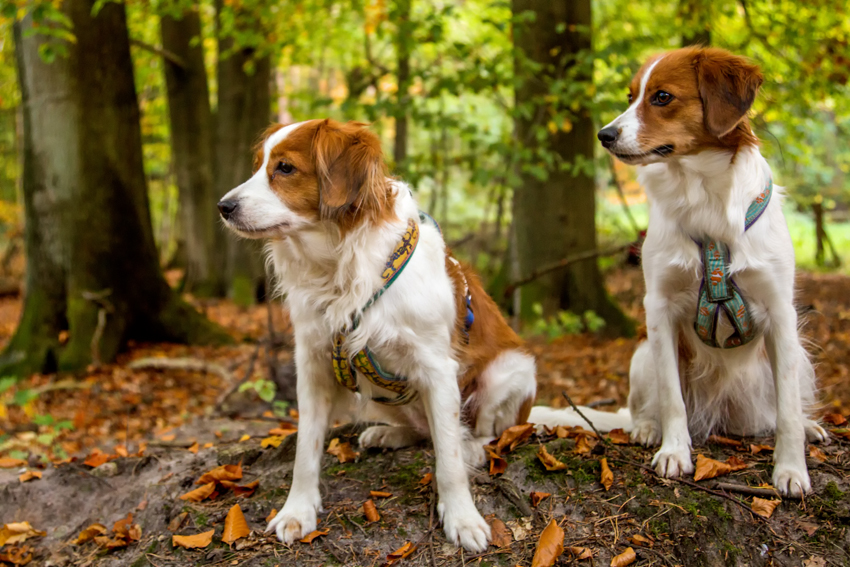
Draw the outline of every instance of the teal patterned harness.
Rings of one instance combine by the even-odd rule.
[[[729,248],[725,243],[708,238],[696,242],[699,247],[703,266],[703,279],[700,287],[696,319],[694,326],[696,332],[702,342],[709,346],[717,348],[733,348],[749,343],[755,336],[755,326],[747,303],[729,274],[730,254]],[[748,207],[745,219],[745,231],[749,229],[760,217],[767,208],[772,194],[773,186],[772,179],[768,178],[765,188]],[[719,317],[722,311],[735,329],[731,336],[721,345],[716,336]]]

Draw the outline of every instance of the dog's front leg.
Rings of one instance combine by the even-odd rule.
[[[772,369],[776,393],[776,420],[773,484],[782,494],[798,496],[810,490],[810,480],[805,459],[805,447],[806,439],[800,393],[799,375],[803,352],[799,345],[796,311],[789,301],[787,304],[771,306],[768,312],[770,318],[765,335],[765,342]]]
[[[317,512],[321,510],[321,496],[319,490],[319,479],[324,440],[331,412],[339,387],[333,379],[331,361],[328,351],[315,349],[308,340],[300,341],[296,335],[297,392],[299,415],[299,423],[292,483],[286,502],[282,509],[269,524],[266,531],[275,531],[279,540],[290,544],[315,530],[317,523]],[[314,341],[313,345],[322,343]]]
[[[448,540],[472,552],[483,552],[487,547],[490,537],[490,528],[478,511],[473,501],[469,486],[463,453],[463,434],[460,418],[460,393],[457,383],[457,363],[449,359],[441,368],[434,368],[422,382],[420,389],[434,444],[436,459],[436,481],[439,500],[438,511]]]
[[[691,473],[694,469],[690,454],[691,444],[687,420],[687,412],[682,393],[678,369],[677,352],[678,330],[674,325],[668,302],[662,296],[646,294],[645,302],[648,336],[656,371],[657,388],[662,437],[662,445],[654,457],[652,463],[659,475],[668,478]]]

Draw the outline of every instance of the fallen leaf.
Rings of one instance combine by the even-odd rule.
[[[489,475],[492,476],[504,473],[507,467],[507,461],[500,456],[497,452],[495,452],[491,446],[485,446],[485,450],[487,451],[489,458]]]
[[[552,495],[550,493],[538,492],[532,491],[530,497],[531,495],[531,499],[532,507],[536,508],[542,500]]]
[[[0,552],[0,561],[14,565],[26,565],[33,559],[33,555],[29,546],[25,545],[19,548],[13,546],[2,552]]]
[[[199,450],[199,445],[197,441],[196,440],[187,450],[193,454],[197,454]]]
[[[622,553],[612,558],[611,563],[611,567],[625,567],[635,562],[637,558],[633,548],[629,547]]]
[[[734,456],[728,458],[726,462],[718,461],[714,459],[708,458],[701,454],[697,454],[696,467],[693,480],[698,481],[706,479],[710,479],[727,474],[731,472],[747,468],[746,463]]]
[[[589,454],[592,450],[596,443],[589,435],[586,434],[576,435],[576,444],[574,450],[575,454]]]
[[[306,536],[301,539],[300,538],[300,542],[305,543],[310,543],[317,538],[328,534],[330,530],[326,529],[324,530],[316,530],[312,532]]]
[[[167,529],[172,532],[174,532],[182,528],[183,525],[188,517],[188,512],[182,512],[173,518],[169,523]]]
[[[496,446],[496,453],[503,454],[504,449],[507,448],[512,451],[523,441],[530,437],[534,430],[534,425],[529,423],[511,426],[502,432]]]
[[[189,535],[185,536],[181,535],[172,535],[172,545],[175,547],[181,547],[186,549],[205,548],[211,544],[215,529],[193,535]]]
[[[255,480],[245,485],[237,485],[232,488],[233,492],[238,496],[245,497],[250,497],[255,492],[259,485],[259,480]]]
[[[406,542],[405,544],[396,550],[387,555],[387,560],[386,565],[388,566],[393,564],[411,555],[415,551],[416,547],[411,542]]]
[[[757,444],[751,444],[749,446],[751,454],[757,454],[763,451],[773,451],[774,447],[769,445]]]
[[[283,441],[285,437],[279,436],[271,436],[265,438],[261,440],[261,448],[276,447],[274,448],[278,447]]]
[[[426,473],[419,482],[419,485],[424,486],[428,486],[431,482],[433,477],[432,473]]]
[[[532,560],[532,567],[550,567],[563,552],[563,548],[564,532],[553,518],[541,534],[537,547]]]
[[[115,522],[113,526],[113,532],[118,536],[124,538],[129,538],[129,530],[132,523],[133,517],[133,513],[128,513],[127,516]]]
[[[814,523],[808,522],[798,521],[797,525],[800,529],[804,530],[809,537],[812,537],[814,534],[820,527],[819,525]]]
[[[32,537],[41,537],[46,536],[46,532],[36,530],[26,521],[18,522],[5,524],[0,530],[0,547],[7,544],[14,544],[21,543]]]
[[[271,522],[276,516],[278,511],[277,510],[273,508],[269,514],[265,519],[266,522]]]
[[[555,433],[557,437],[562,439],[564,438],[568,438],[570,434],[570,429],[562,426],[557,426],[555,429]]]
[[[725,437],[716,435],[711,435],[709,438],[709,442],[725,446],[740,447],[744,444],[740,441]]]
[[[380,521],[381,517],[377,510],[373,500],[369,499],[364,502],[363,507],[364,514],[366,518],[367,522],[371,523]]]
[[[567,547],[566,550],[570,551],[574,555],[576,560],[584,560],[592,558],[592,553],[589,548],[581,547]]]
[[[635,544],[640,545],[647,546],[651,547],[654,544],[652,540],[640,534],[635,534],[627,539]]]
[[[340,443],[338,438],[334,438],[330,442],[326,452],[337,457],[339,463],[354,462],[360,453],[353,451],[349,442]]]
[[[234,465],[222,465],[205,473],[197,480],[195,484],[204,485],[212,482],[225,480],[228,481],[233,481],[242,479],[243,473],[241,463]]]
[[[146,500],[142,500],[136,508],[137,511],[143,511],[147,508],[148,502],[147,498]]]
[[[389,498],[393,495],[391,493],[383,491],[370,491],[370,496],[373,498]]]
[[[95,468],[103,464],[109,460],[109,456],[98,449],[95,449],[86,459],[83,464],[91,467]]]
[[[508,521],[506,524],[511,531],[515,541],[524,541],[532,530],[531,516],[528,517],[522,517],[515,520]]]
[[[170,442],[175,440],[176,436],[176,434],[165,434],[167,435],[162,435],[161,434],[160,439],[165,442]]]
[[[33,479],[42,479],[42,472],[38,471],[30,470],[19,476],[19,481],[22,483],[29,481]]]
[[[837,429],[831,429],[831,432],[836,435],[843,438],[850,439],[850,429],[844,428],[841,428]]]
[[[781,500],[772,499],[768,500],[755,497],[753,498],[752,506],[751,506],[754,512],[766,518],[770,518],[772,515],[776,507],[780,504]]]
[[[213,447],[215,445],[211,442],[208,442],[204,444],[203,447],[205,449]]]
[[[297,432],[297,429],[288,429],[274,428],[269,431],[269,436],[279,437],[282,439],[288,437],[288,436]]]
[[[125,445],[121,444],[117,445],[114,449],[116,455],[120,457],[128,457],[129,455],[128,451]]]
[[[17,459],[8,457],[0,457],[0,468],[15,468],[25,466],[27,465],[27,461],[21,459]]]
[[[823,557],[819,556],[812,556],[808,559],[804,559],[802,563],[803,567],[826,567],[826,561]]]
[[[197,502],[202,501],[211,496],[215,490],[216,482],[210,482],[196,489],[184,494],[179,497],[182,500]]]
[[[251,436],[248,434],[244,434],[240,437],[239,442],[243,442],[251,439]]]
[[[743,461],[743,460],[734,455],[727,458],[726,464],[730,466],[730,470],[733,472],[745,469],[749,466]]]
[[[93,540],[95,537],[106,534],[109,530],[103,524],[95,523],[82,530],[74,542],[77,546]]]
[[[540,445],[537,454],[538,459],[542,462],[547,471],[552,471],[561,470],[567,468],[565,464],[558,460],[547,451],[545,445]]]
[[[500,519],[493,517],[488,522],[491,529],[491,544],[498,548],[502,548],[510,545],[513,541],[513,539],[510,531],[505,524]]]
[[[235,504],[229,511],[225,518],[224,527],[221,538],[223,542],[230,545],[237,540],[248,535],[251,531],[249,527],[239,504]]]
[[[827,456],[822,450],[814,446],[810,446],[809,456],[812,458],[820,462],[824,462],[827,460]]]
[[[607,463],[607,458],[600,458],[601,473],[600,482],[604,487],[606,491],[610,490],[613,484],[614,478],[613,473],[610,469]]]
[[[613,444],[630,444],[630,438],[629,434],[623,431],[623,429],[615,429],[608,432],[607,436]]]
[[[847,423],[848,421],[843,415],[835,413],[830,413],[823,416],[822,421],[831,424],[835,426],[841,426]]]

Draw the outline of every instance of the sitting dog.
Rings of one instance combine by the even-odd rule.
[[[773,184],[771,169],[759,151],[758,141],[746,117],[763,79],[758,67],[741,57],[717,48],[685,48],[654,57],[641,68],[629,86],[629,108],[597,134],[604,148],[624,163],[638,165],[638,179],[646,190],[650,206],[648,233],[642,249],[647,338],[637,349],[631,361],[629,411],[616,414],[591,411],[584,415],[602,430],[621,427],[631,431],[634,442],[662,445],[652,460],[658,474],[668,478],[692,472],[691,437],[704,441],[713,431],[755,436],[775,431],[773,485],[784,495],[799,495],[811,489],[805,458],[805,441],[827,441],[827,433],[807,416],[816,395],[814,370],[800,340],[794,301],[794,251],[782,209],[782,190]],[[529,421],[547,425],[584,423],[572,411],[534,408]]]
[[[300,419],[292,484],[285,505],[267,527],[288,544],[314,531],[320,509],[319,474],[325,436],[330,418],[355,408],[361,419],[387,424],[368,428],[360,436],[361,447],[401,448],[431,437],[435,447],[438,509],[448,540],[478,553],[487,547],[491,530],[477,510],[468,485],[467,465],[484,464],[483,445],[514,424],[525,423],[536,393],[535,364],[470,269],[453,259],[435,222],[420,212],[408,186],[387,176],[379,139],[362,124],[315,120],[269,128],[256,153],[253,177],[223,197],[217,206],[227,226],[243,237],[266,239],[280,294],[284,294],[294,329],[298,404]]]

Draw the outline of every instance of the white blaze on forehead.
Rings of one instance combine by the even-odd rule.
[[[644,75],[641,79],[640,83],[638,96],[632,103],[627,110],[605,127],[618,127],[620,131],[620,142],[617,146],[625,150],[627,149],[638,152],[636,136],[640,127],[640,123],[637,113],[637,109],[642,102],[645,96],[646,87],[653,70],[663,57],[660,57],[651,64]]]
[[[263,145],[263,161],[262,166],[258,169],[258,173],[265,170],[267,166],[270,153],[273,148],[285,139],[295,130],[305,122],[300,122],[285,126],[272,134],[266,139]]]

